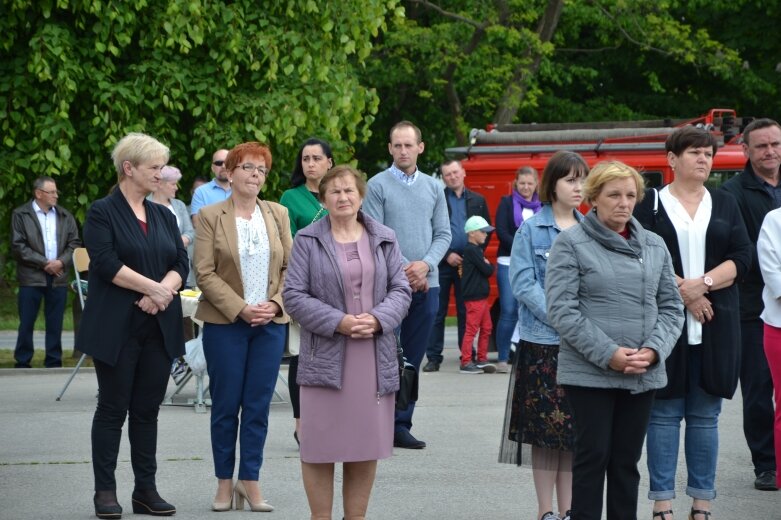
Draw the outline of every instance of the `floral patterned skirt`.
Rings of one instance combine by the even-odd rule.
[[[508,426],[508,437],[516,442],[559,451],[572,451],[574,443],[573,415],[564,391],[556,382],[557,362],[559,349],[558,345],[544,345],[522,341],[514,364],[515,376],[511,407],[511,415]]]

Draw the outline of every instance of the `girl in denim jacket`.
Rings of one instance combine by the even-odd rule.
[[[561,151],[552,156],[543,172],[540,197],[544,204],[540,212],[523,223],[514,236],[509,273],[513,295],[519,302],[519,327],[521,340],[518,353],[515,358],[508,393],[506,426],[502,441],[501,461],[522,464],[522,451],[518,443],[529,445],[538,505],[538,517],[542,520],[557,520],[562,518],[553,512],[553,494],[555,488],[559,511],[565,512],[563,519],[570,519],[573,433],[572,415],[562,389],[556,383],[559,336],[547,321],[544,287],[547,260],[552,244],[561,231],[580,222],[583,218],[577,209],[583,199],[581,189],[589,168],[580,155],[573,152]]]

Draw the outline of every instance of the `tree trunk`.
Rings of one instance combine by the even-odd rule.
[[[530,50],[519,59],[513,77],[505,89],[496,111],[493,123],[498,124],[511,124],[517,114],[518,110],[528,88],[530,78],[536,74],[539,68],[542,57],[541,53]],[[537,33],[541,44],[550,42],[557,26],[563,6],[564,0],[549,0],[543,17],[540,21]]]

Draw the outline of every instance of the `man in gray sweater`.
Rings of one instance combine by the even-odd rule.
[[[420,130],[410,121],[401,121],[390,130],[389,151],[394,161],[390,168],[377,174],[369,180],[363,210],[368,214],[395,231],[405,265],[404,269],[413,291],[412,301],[407,316],[401,324],[400,340],[407,360],[419,370],[427,345],[438,306],[439,286],[437,266],[447,250],[451,240],[450,225],[444,192],[440,183],[417,169],[417,157],[425,150]],[[415,402],[411,402],[406,410],[397,411],[395,419],[394,446],[411,449],[423,449],[427,443],[417,439],[410,433]]]

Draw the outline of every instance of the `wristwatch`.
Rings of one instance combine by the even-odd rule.
[[[703,276],[703,281],[707,288],[708,293],[711,289],[714,283],[712,278],[708,276]]]

